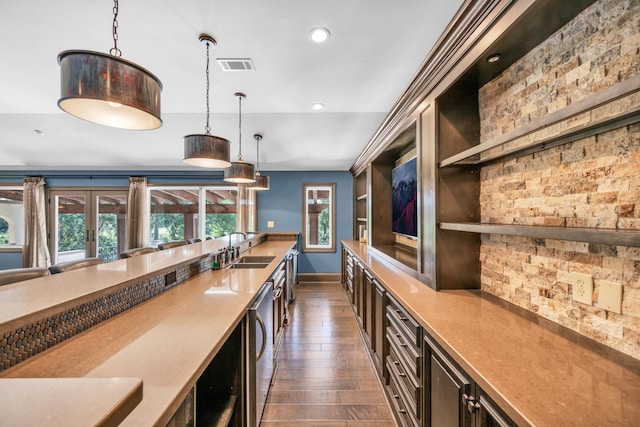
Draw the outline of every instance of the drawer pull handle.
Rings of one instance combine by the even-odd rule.
[[[405,414],[408,412],[404,409],[400,409],[399,412],[403,414]]]
[[[399,376],[405,378],[407,377],[407,374],[405,373],[399,373]]]
[[[398,394],[394,394],[393,398],[394,397],[396,399],[400,399],[400,396]]]
[[[404,343],[399,344],[402,346],[400,347],[407,347],[407,345],[408,344]]]
[[[397,361],[392,362],[395,364],[393,365],[399,365],[399,362]]]

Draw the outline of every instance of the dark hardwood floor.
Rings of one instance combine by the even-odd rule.
[[[263,415],[261,427],[298,427],[302,426],[327,427],[396,427],[371,361],[362,340],[355,317],[343,288],[336,282],[317,283],[305,283],[297,288],[297,298],[290,308],[291,321],[286,330],[280,350],[279,366]]]

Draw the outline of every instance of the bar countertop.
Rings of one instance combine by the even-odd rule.
[[[253,247],[241,255],[275,256],[265,269],[226,269],[206,271],[191,278],[187,281],[39,354],[0,373],[0,382],[5,378],[39,378],[45,381],[55,378],[75,378],[79,381],[89,378],[137,378],[142,380],[143,399],[123,421],[122,425],[139,426],[166,425],[198,378],[242,319],[256,294],[292,247],[296,241],[273,239]],[[43,278],[6,286],[0,289],[0,327],[56,307],[60,308],[130,282],[178,264],[191,262],[217,250],[221,243],[212,240]],[[10,410],[3,399],[0,411]],[[31,399],[37,401],[37,392]],[[13,303],[21,306],[11,308]]]
[[[435,291],[411,276],[391,267],[378,257],[367,253],[367,246],[356,241],[342,241],[343,245],[362,261],[387,290],[421,325],[426,331],[518,425],[555,426],[636,426],[640,417],[640,361],[605,347],[536,315],[528,313],[494,297],[487,297],[480,291]]]

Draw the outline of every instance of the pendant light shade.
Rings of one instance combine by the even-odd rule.
[[[256,172],[256,179],[255,183],[248,187],[249,190],[260,191],[265,190],[269,190],[270,181],[268,176],[262,175],[258,172]]]
[[[191,165],[199,167],[218,169],[222,169],[231,165],[230,160],[230,142],[226,139],[208,134],[193,134],[184,136],[184,162]]]
[[[255,182],[255,170],[253,165],[242,161],[232,162],[230,166],[224,171],[224,180],[228,182],[243,184],[247,184]]]
[[[259,144],[262,139],[262,134],[254,134],[254,138],[256,141],[256,148],[257,156],[255,178],[255,182],[247,187],[250,190],[258,191],[265,190],[269,190],[270,181],[268,176],[261,175],[259,168]]]
[[[242,101],[247,96],[243,93],[239,92],[235,94],[239,101],[239,154],[237,162],[232,162],[230,166],[224,171],[224,181],[242,184],[247,184],[255,182],[255,169],[253,165],[242,161],[242,122],[241,118],[242,107],[241,109]]]
[[[184,162],[190,165],[201,167],[217,169],[222,169],[231,165],[230,160],[230,143],[227,139],[211,135],[209,122],[210,116],[209,95],[210,83],[209,76],[210,48],[214,47],[218,44],[212,37],[206,34],[200,34],[199,39],[200,43],[205,47],[207,52],[206,61],[206,122],[204,134],[193,134],[184,136]]]
[[[114,45],[109,54],[83,50],[70,50],[61,52],[58,56],[61,72],[61,95],[57,105],[64,111],[72,115],[94,123],[123,129],[144,130],[156,129],[162,125],[161,114],[161,98],[162,84],[158,78],[142,67],[120,58],[121,52],[117,45],[117,22],[118,4],[115,0],[113,33],[114,37]]]

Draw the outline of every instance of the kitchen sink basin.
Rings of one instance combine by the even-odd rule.
[[[236,264],[267,264],[271,262],[275,257],[273,256],[245,256],[240,258],[239,258]],[[259,268],[263,268],[265,267],[261,267]]]
[[[242,262],[238,261],[238,262],[232,264],[226,267],[226,268],[233,269],[262,269],[266,267],[267,267],[268,263],[262,263],[250,262],[252,263],[246,262]]]

